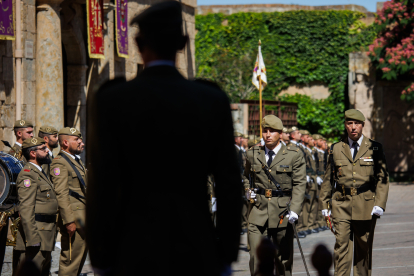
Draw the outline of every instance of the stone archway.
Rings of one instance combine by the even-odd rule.
[[[80,130],[84,136],[86,132],[86,101],[87,93],[86,89],[87,83],[87,71],[88,67],[87,62],[87,50],[84,38],[86,36],[83,32],[85,30],[85,23],[83,17],[84,12],[82,6],[78,1],[70,0],[65,0],[61,5],[61,25],[63,52],[65,56],[63,60],[64,80],[64,120],[65,126],[75,127]]]

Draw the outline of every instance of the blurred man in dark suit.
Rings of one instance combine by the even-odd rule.
[[[230,273],[229,267],[237,258],[241,227],[241,177],[233,143],[233,129],[229,102],[225,93],[213,86],[186,80],[175,68],[176,52],[185,48],[188,37],[183,35],[181,5],[175,0],[154,5],[132,20],[132,24],[138,24],[139,32],[136,40],[146,67],[134,80],[109,86],[95,93],[90,93],[88,100],[88,134],[87,139],[88,179],[86,217],[86,235],[92,265],[100,275],[134,275],[148,269],[151,275],[225,275]],[[217,201],[217,229],[213,226],[207,198],[206,182],[209,174],[214,176]],[[119,143],[119,154],[114,148],[118,142],[114,137],[118,134],[135,137],[128,142],[129,153],[125,154],[125,147]],[[141,147],[147,143],[148,134],[152,136],[152,146]],[[110,144],[111,150],[106,150]]]

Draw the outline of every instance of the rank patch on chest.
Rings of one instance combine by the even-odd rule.
[[[26,187],[30,187],[31,186],[31,182],[30,179],[26,179],[25,181],[24,179],[24,186]]]
[[[55,176],[59,176],[60,174],[60,168],[54,168],[54,172]]]

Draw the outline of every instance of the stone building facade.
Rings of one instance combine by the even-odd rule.
[[[0,40],[0,140],[6,140],[14,144],[15,139],[12,129],[15,120],[20,118],[32,121],[35,125],[36,134],[41,125],[51,125],[59,129],[65,126],[75,127],[80,129],[82,133],[86,133],[86,100],[88,92],[105,82],[116,77],[124,77],[128,80],[132,80],[143,67],[143,62],[135,43],[135,36],[139,29],[135,26],[129,27],[129,59],[122,58],[117,55],[115,33],[115,6],[113,0],[104,0],[104,24],[105,59],[89,59],[87,45],[86,0],[21,0],[21,43],[23,52],[21,72],[21,114],[16,114],[16,45],[15,41]],[[194,78],[195,64],[195,18],[196,0],[178,0],[183,6],[183,23],[184,33],[191,37],[188,46],[178,55],[176,65],[178,69],[185,77]],[[167,0],[128,0],[128,20],[130,21],[143,10],[152,4]],[[7,149],[0,142],[0,150]]]

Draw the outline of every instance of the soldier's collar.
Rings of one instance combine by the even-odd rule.
[[[22,144],[16,141],[15,144],[16,144],[21,147],[22,147]]]

